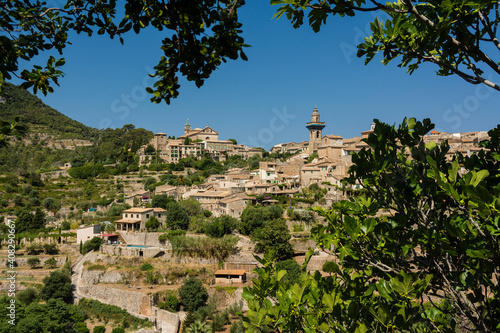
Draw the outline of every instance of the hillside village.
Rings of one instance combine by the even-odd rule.
[[[155,192],[141,191],[127,194],[128,202],[132,204],[131,198],[145,198],[155,194],[166,194],[179,200],[192,198],[201,203],[203,209],[208,210],[215,216],[226,215],[236,218],[240,217],[242,212],[248,204],[255,204],[257,195],[277,199],[291,198],[314,183],[327,191],[324,197],[326,207],[334,201],[345,197],[347,190],[344,186],[342,180],[347,177],[349,168],[352,164],[351,155],[369,146],[364,141],[372,131],[374,127],[361,133],[360,137],[344,138],[333,134],[323,135],[324,122],[320,122],[319,110],[315,107],[311,116],[311,122],[306,122],[306,127],[309,131],[309,140],[305,141],[277,144],[270,149],[271,154],[290,155],[286,160],[262,161],[256,169],[238,168],[230,169],[223,174],[210,175],[203,184],[189,187],[181,186],[161,185],[155,188]],[[256,155],[262,157],[262,150],[236,144],[228,140],[219,140],[219,133],[208,126],[192,130],[188,120],[184,128],[184,134],[176,139],[168,139],[166,133],[157,133],[149,144],[165,163],[177,163],[179,159],[191,157],[198,158],[205,152],[213,159],[223,161],[229,156],[240,155],[244,160]],[[487,132],[455,133],[445,133],[434,130],[424,138],[424,142],[435,142],[439,145],[446,140],[451,147],[447,157],[451,160],[456,153],[469,156],[482,150],[478,143],[489,138]],[[144,153],[148,146],[143,146],[138,153],[142,166],[152,161],[151,156]],[[351,190],[359,189],[362,185],[356,184]]]
[[[370,146],[364,141],[373,131],[373,126],[354,138],[343,138],[334,134],[324,134],[327,124],[320,121],[319,111],[315,106],[309,122],[305,123],[304,137],[309,132],[309,140],[276,144],[268,153],[259,148],[238,145],[235,140],[220,140],[218,132],[207,124],[204,128],[192,128],[188,120],[184,127],[184,134],[176,138],[163,133],[156,133],[134,151],[129,145],[124,158],[137,160],[137,168],[132,163],[119,170],[120,161],[99,165],[61,161],[56,168],[40,174],[2,175],[3,205],[5,229],[11,225],[24,226],[16,237],[18,248],[16,264],[23,281],[18,290],[43,290],[42,281],[66,263],[72,263],[72,282],[75,301],[92,299],[127,310],[132,315],[147,319],[154,324],[144,324],[142,332],[178,332],[187,328],[200,313],[189,309],[182,297],[181,288],[193,279],[199,280],[208,291],[203,319],[218,327],[217,331],[239,332],[243,328],[236,313],[248,309],[242,297],[243,287],[251,285],[255,267],[262,266],[253,255],[262,256],[266,250],[283,245],[277,253],[295,270],[305,259],[306,252],[310,247],[316,251],[307,265],[308,270],[321,270],[326,262],[339,260],[330,254],[320,250],[309,237],[310,228],[323,221],[308,208],[316,206],[324,207],[362,191],[362,183],[348,185],[345,181],[354,153]],[[486,132],[460,133],[441,133],[434,130],[424,138],[424,142],[449,143],[449,160],[457,153],[469,156],[481,150],[479,143],[489,138]],[[72,144],[62,145],[60,141],[43,136],[57,150],[93,146],[90,140],[71,139]],[[122,325],[116,322],[108,326],[101,320],[86,319],[85,327],[106,326],[105,333]],[[39,228],[35,235],[28,232],[36,220]],[[9,265],[8,254],[5,249],[2,258],[4,265]],[[50,244],[57,250],[46,251]],[[3,283],[2,290],[7,291],[9,286]],[[235,163],[225,169],[225,163]],[[136,330],[126,327],[128,333]]]

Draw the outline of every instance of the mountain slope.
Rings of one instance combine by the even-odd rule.
[[[96,135],[97,130],[87,126],[64,115],[51,107],[44,104],[39,98],[24,90],[14,85],[4,82],[2,95],[5,99],[5,103],[0,103],[0,119],[8,121],[12,120],[16,116],[20,116],[22,122],[29,125],[30,129],[34,130],[36,128],[35,132],[48,132],[53,136],[57,136],[61,138],[91,139]]]

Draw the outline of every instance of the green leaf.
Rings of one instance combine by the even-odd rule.
[[[367,327],[364,323],[362,323],[355,329],[354,333],[365,333],[369,331]]]
[[[470,182],[470,185],[477,187],[477,186],[483,179],[489,175],[489,172],[486,170],[480,170],[482,171],[474,172],[476,171],[471,171],[472,173],[472,178]]]
[[[279,271],[277,275],[276,280],[278,283],[283,277],[284,276],[285,276],[287,272],[286,270],[283,270]]]
[[[322,300],[322,302],[326,307],[327,312],[329,313],[333,311],[334,301],[333,297],[329,294],[324,294]]]

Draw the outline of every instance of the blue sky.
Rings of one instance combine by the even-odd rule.
[[[284,17],[278,20],[272,19],[275,9],[266,1],[248,1],[240,12],[246,42],[252,46],[245,51],[250,61],[231,61],[222,65],[200,89],[190,82],[181,81],[180,96],[169,104],[151,104],[143,87],[151,82],[147,75],[163,54],[160,49],[162,34],[151,30],[125,36],[125,45],[101,36],[76,36],[65,51],[66,65],[62,68],[66,74],[53,94],[47,96],[39,95],[44,102],[66,115],[89,126],[100,128],[117,128],[129,123],[149,130],[177,136],[182,134],[187,117],[193,127],[204,127],[207,123],[220,133],[220,139],[235,138],[238,142],[269,149],[276,143],[307,140],[308,134],[305,123],[309,121],[314,106],[318,107],[322,121],[327,122],[323,134],[335,134],[348,138],[356,136],[368,128],[374,117],[389,123],[399,123],[404,117],[431,118],[439,131],[458,132],[488,130],[500,123],[497,105],[500,93],[481,86],[473,86],[457,77],[440,77],[435,74],[437,68],[431,64],[425,65],[410,76],[394,62],[384,67],[377,58],[365,67],[363,59],[356,57],[356,45],[360,43],[368,30],[371,14],[350,18],[330,18],[320,33],[315,33],[306,25],[296,31]]]

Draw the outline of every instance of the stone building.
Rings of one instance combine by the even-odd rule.
[[[309,154],[312,154],[317,151],[318,146],[321,145],[322,135],[322,131],[325,126],[325,122],[320,122],[320,118],[318,110],[315,105],[311,118],[311,122],[306,123],[306,126],[310,133],[309,138]]]
[[[135,207],[122,211],[122,219],[116,220],[115,223],[115,229],[118,231],[134,231],[145,230],[145,224],[149,219],[151,217],[156,217],[162,225],[166,222],[166,210],[162,208],[145,208]]]
[[[84,243],[89,240],[90,240],[94,237],[100,235],[101,231],[101,224],[96,224],[90,226],[79,228],[77,230],[77,244]]]

